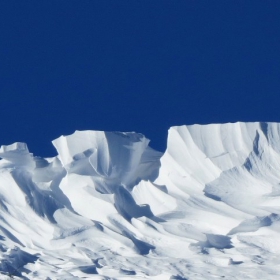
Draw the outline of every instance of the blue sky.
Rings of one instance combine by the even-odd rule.
[[[280,1],[237,1],[143,0],[111,1],[107,0],[59,1],[0,1],[0,117],[1,123],[0,144],[8,144],[18,141],[27,142],[31,153],[42,156],[54,156],[55,151],[51,144],[52,140],[63,134],[70,134],[77,130],[85,129],[141,132],[152,140],[151,146],[162,151],[166,148],[167,131],[170,126],[183,124],[246,121],[280,121]]]

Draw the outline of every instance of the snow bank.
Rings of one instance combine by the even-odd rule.
[[[76,131],[73,135],[59,137],[53,141],[59,155],[53,158],[34,157],[24,142],[0,147],[0,235],[0,273],[18,279],[132,279],[214,279],[221,277],[228,279],[275,279],[280,272],[277,261],[279,257],[280,201],[280,124],[255,122],[183,126],[169,128],[167,150],[163,154],[148,147],[149,140],[142,135],[133,132],[129,133],[92,131]]]

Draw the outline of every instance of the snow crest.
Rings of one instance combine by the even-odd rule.
[[[132,279],[214,279],[221,277],[227,279],[275,279],[280,272],[278,263],[280,234],[280,124],[256,122],[182,126],[169,128],[167,148],[164,154],[150,148],[148,139],[141,134],[132,133],[92,131],[77,131],[72,135],[60,137],[52,142],[59,154],[53,158],[39,158],[30,153],[25,142],[0,147],[0,235],[0,274],[19,279]]]

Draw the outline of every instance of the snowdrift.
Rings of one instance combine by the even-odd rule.
[[[71,135],[61,137],[53,141],[58,154],[55,158],[42,158],[33,156],[24,142],[0,147],[0,272],[3,279],[11,277],[15,279],[212,279],[220,278],[231,279],[276,279],[280,272],[279,262],[280,234],[280,123],[229,123],[223,124],[181,126],[169,128],[167,149],[163,155],[149,147],[149,140],[141,134],[131,133],[91,131],[77,131]]]

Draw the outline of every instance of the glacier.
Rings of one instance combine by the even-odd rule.
[[[26,144],[18,142],[0,148],[0,279],[157,279],[161,280],[182,279],[276,279],[280,274],[279,258],[280,241],[280,124],[260,122],[173,126],[169,129],[166,150],[163,154],[149,147],[149,140],[142,134],[131,132],[77,131],[71,135],[59,137],[52,142],[58,155],[51,158],[38,157],[30,153]]]

